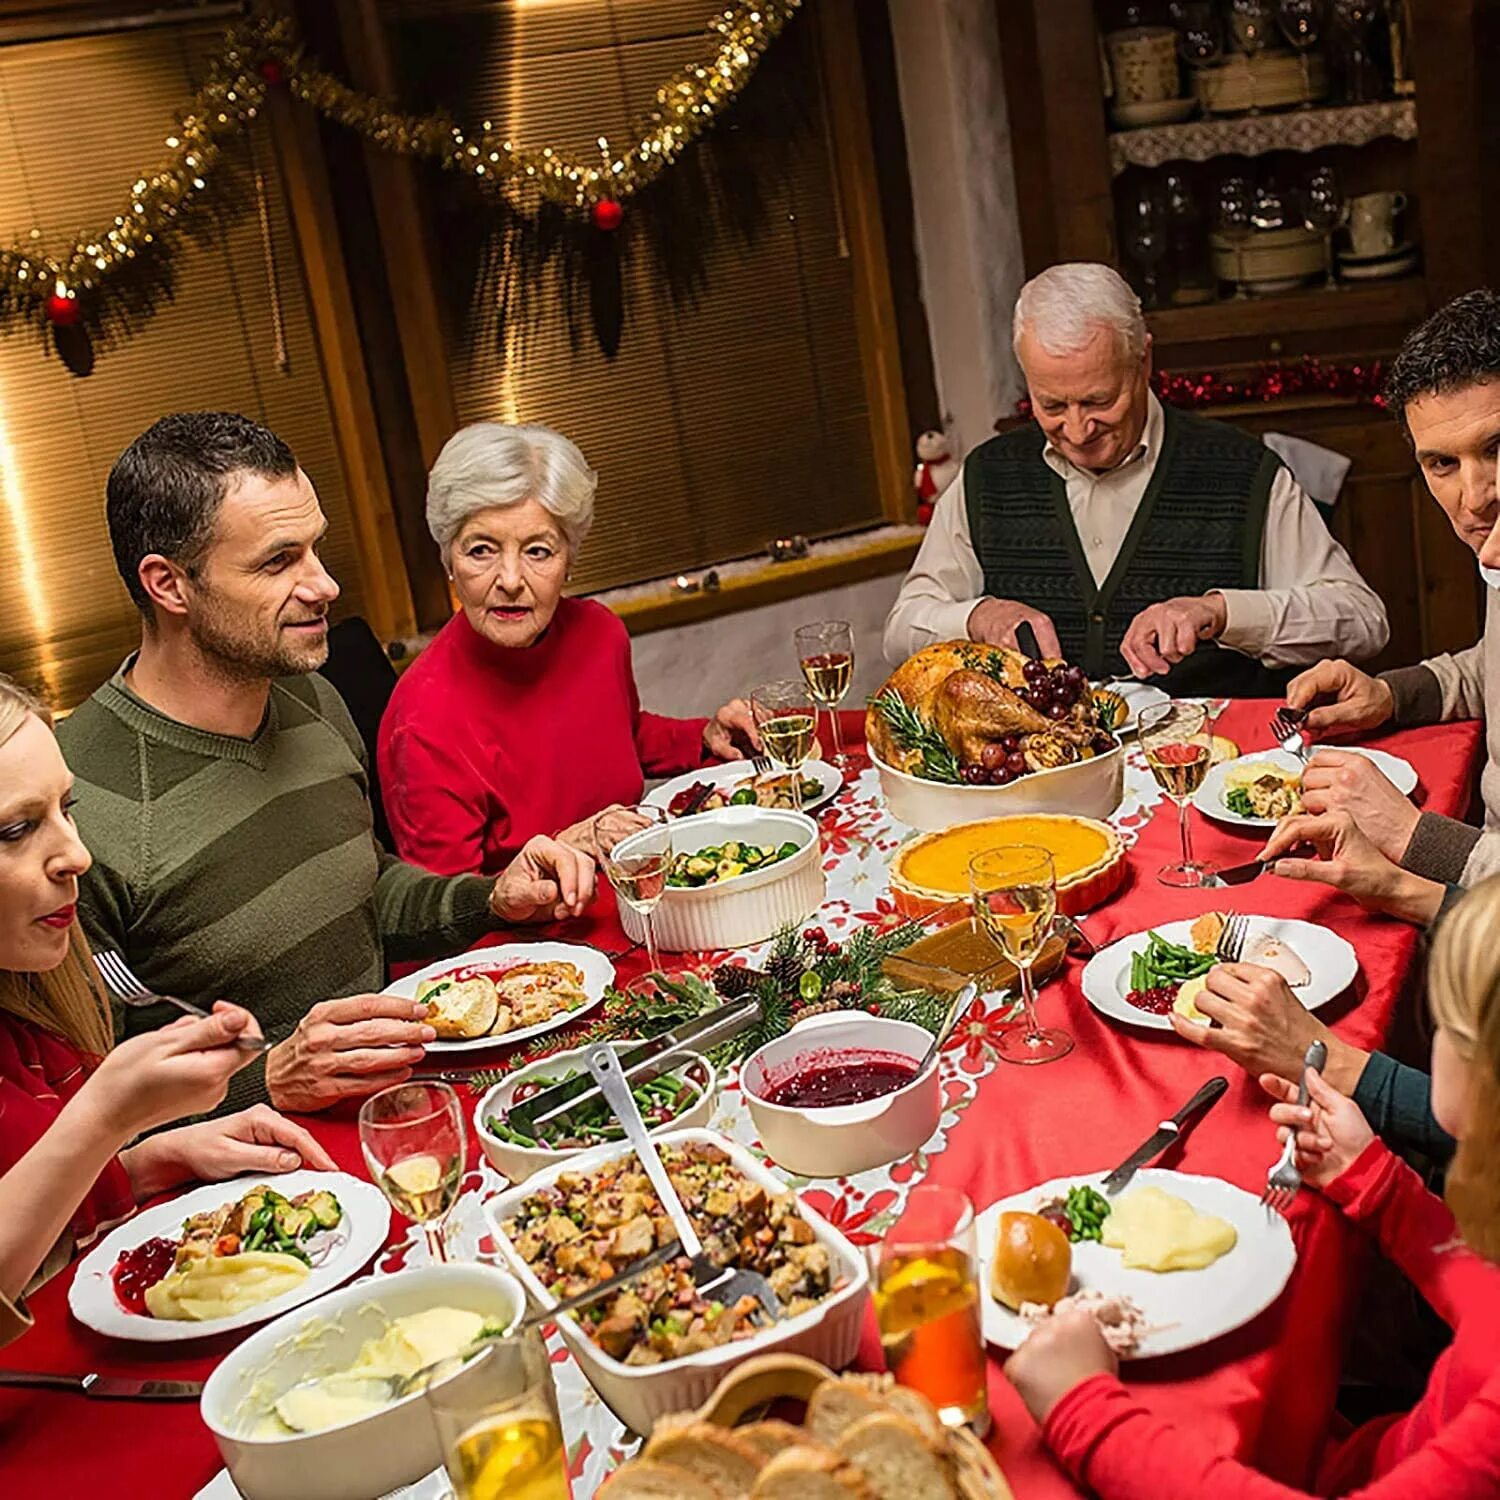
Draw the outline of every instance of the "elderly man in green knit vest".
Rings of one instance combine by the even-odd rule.
[[[884,650],[893,663],[936,641],[967,638],[1011,647],[1022,622],[1032,625],[1044,655],[1065,657],[1096,678],[1135,674],[1178,694],[1277,694],[1292,669],[1333,653],[1362,660],[1379,652],[1389,636],[1384,606],[1330,535],[1310,500],[1272,450],[1233,427],[1163,407],[1150,389],[1151,343],[1137,299],[1117,273],[1102,264],[1053,266],[1023,287],[1014,312],[1015,350],[1027,382],[1035,421],[976,447],[937,504],[931,526],[886,624]]]
[[[435,1034],[414,1002],[380,995],[388,959],[428,959],[461,950],[498,925],[576,913],[592,898],[595,872],[587,856],[547,838],[533,838],[498,879],[436,877],[386,855],[374,838],[363,743],[340,697],[315,671],[327,658],[327,612],[340,590],[317,555],[328,527],[312,485],[280,438],[243,416],[194,412],[164,418],[133,442],[113,467],[107,486],[107,516],[117,567],[145,622],[140,649],[58,729],[76,781],[76,821],[95,862],[81,883],[80,914],[95,947],[116,950],[153,990],[204,1003],[230,997],[253,1012],[276,1047],[238,1075],[225,1109],[266,1097],[283,1109],[313,1110],[405,1080]],[[135,1010],[125,1016],[131,1031],[158,1025],[172,1014]]]

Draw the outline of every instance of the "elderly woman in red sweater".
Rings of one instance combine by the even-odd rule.
[[[499,872],[531,835],[546,833],[592,852],[591,817],[608,806],[639,802],[646,776],[686,772],[712,757],[735,759],[756,742],[749,706],[736,698],[709,719],[672,719],[641,710],[627,632],[617,616],[596,602],[563,596],[563,588],[592,521],[596,478],[576,444],[546,427],[477,423],[458,431],[445,445],[429,475],[427,518],[461,607],[401,678],[381,725],[377,755],[386,811],[400,856],[442,875]]]
[[[1428,977],[1435,1031],[1432,1110],[1460,1144],[1447,1183],[1448,1205],[1428,1192],[1414,1172],[1374,1137],[1359,1107],[1310,1073],[1311,1106],[1298,1109],[1294,1087],[1267,1074],[1260,1081],[1278,1102],[1271,1119],[1296,1132],[1302,1176],[1363,1227],[1453,1329],[1453,1343],[1436,1362],[1421,1400],[1409,1414],[1373,1420],[1332,1444],[1322,1457],[1314,1494],[1361,1500],[1491,1500],[1500,1494],[1500,1046],[1500,946],[1493,938],[1500,907],[1500,877],[1493,877],[1464,895],[1439,928]],[[1088,1313],[1051,1319],[1012,1356],[1006,1371],[1043,1429],[1043,1438],[1077,1481],[1102,1500],[1288,1500],[1304,1494],[1211,1450],[1195,1432],[1157,1417],[1116,1378],[1116,1362]]]

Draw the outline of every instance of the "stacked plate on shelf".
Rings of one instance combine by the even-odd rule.
[[[1217,64],[1193,69],[1194,88],[1206,114],[1228,114],[1284,108],[1324,98],[1328,91],[1327,71],[1322,54],[1315,51],[1308,54],[1305,75],[1301,59],[1294,52],[1270,51],[1252,57],[1236,52]]]
[[[1374,253],[1358,254],[1351,250],[1337,251],[1338,274],[1343,281],[1360,281],[1391,279],[1409,274],[1417,268],[1420,254],[1412,241],[1405,240],[1388,251]]]
[[[1217,232],[1210,235],[1213,269],[1219,280],[1242,285],[1251,294],[1275,294],[1295,289],[1312,279],[1322,277],[1325,271],[1325,248],[1322,233],[1298,227],[1256,231],[1239,242]]]

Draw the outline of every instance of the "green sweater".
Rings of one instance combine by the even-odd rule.
[[[94,946],[118,950],[138,977],[154,990],[203,1004],[230,998],[253,1012],[271,1040],[285,1038],[316,1001],[382,989],[388,960],[427,959],[459,951],[497,925],[487,905],[492,883],[479,877],[436,877],[385,854],[373,836],[363,744],[338,692],[316,674],[273,681],[265,722],[251,740],[211,734],[166,718],[135,696],[123,682],[128,663],[59,727],[59,739],[76,780],[76,821],[95,862],[81,883],[80,915]],[[264,1067],[259,1061],[236,1076],[225,1110],[264,1098]],[[133,1033],[162,1024],[176,1013],[163,1008],[124,1011],[124,1032]]]

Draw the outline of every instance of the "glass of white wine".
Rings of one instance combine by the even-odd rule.
[[[555,1390],[540,1332],[532,1329],[497,1340],[453,1377],[427,1388],[426,1399],[444,1454],[445,1464],[457,1500],[571,1500],[566,1458]]]
[[[594,841],[606,874],[618,898],[641,916],[650,971],[655,972],[661,968],[652,915],[664,892],[673,856],[672,824],[669,814],[662,808],[644,804],[611,810],[599,814],[594,821]]]
[[[1182,855],[1180,863],[1165,865],[1158,873],[1159,882],[1175,888],[1197,888],[1210,885],[1216,876],[1216,867],[1194,859],[1188,809],[1190,800],[1207,775],[1211,759],[1211,742],[1208,711],[1204,705],[1188,702],[1175,702],[1144,712],[1139,723],[1139,741],[1157,783],[1178,808]]]
[[[812,697],[829,712],[833,743],[832,763],[842,769],[848,765],[850,758],[844,751],[837,709],[851,688],[854,662],[854,645],[852,625],[847,621],[823,621],[799,627],[794,634],[800,666]]]
[[[764,751],[778,765],[790,772],[794,809],[802,811],[801,768],[816,746],[817,704],[804,683],[792,680],[782,680],[764,684],[754,690],[751,700],[752,712]]]
[[[398,1212],[423,1227],[432,1259],[440,1264],[448,1260],[444,1230],[448,1215],[459,1195],[466,1155],[466,1135],[463,1112],[455,1091],[445,1083],[413,1082],[390,1087],[366,1099],[358,1114],[359,1139],[371,1178]]]
[[[1004,1061],[1026,1064],[1044,1063],[1066,1056],[1075,1046],[1071,1037],[1059,1028],[1043,1028],[1037,1023],[1032,965],[1051,935],[1056,914],[1055,872],[1051,852],[1036,846],[1009,845],[977,853],[969,862],[970,884],[976,918],[1004,958],[1014,965],[1020,977],[1025,1025],[1003,1033],[995,1049]]]

